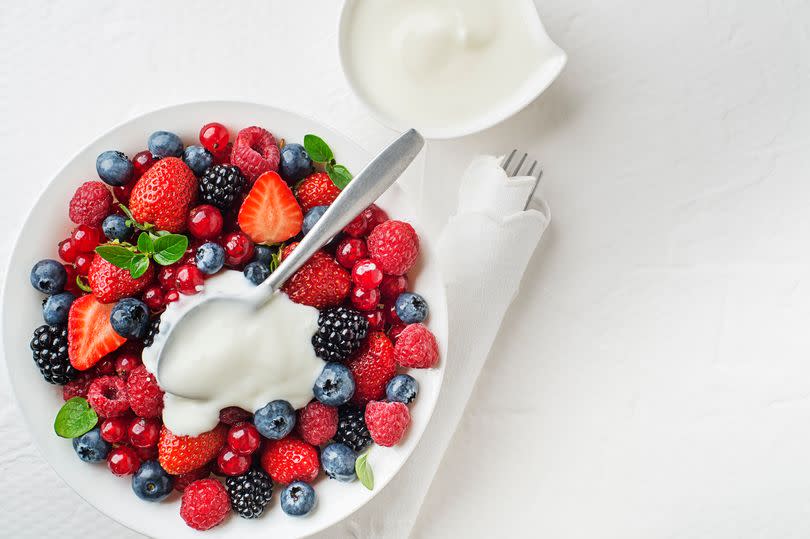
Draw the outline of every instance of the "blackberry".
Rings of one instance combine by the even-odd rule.
[[[52,384],[64,385],[75,378],[77,372],[70,363],[68,353],[68,334],[66,325],[43,325],[35,329],[30,345],[34,360],[45,380]]]
[[[364,418],[364,409],[351,405],[345,405],[338,408],[339,419],[337,431],[333,438],[334,441],[345,444],[355,451],[360,452],[371,443],[372,440],[366,425]]]
[[[318,321],[318,330],[312,338],[312,342],[317,356],[325,361],[341,362],[347,359],[359,349],[368,332],[368,319],[358,311],[344,307],[336,307],[321,312]]]
[[[216,165],[207,169],[199,180],[200,202],[211,204],[225,211],[239,203],[244,190],[247,185],[247,181],[237,166],[229,165]]]
[[[225,481],[226,490],[230,499],[232,509],[243,518],[251,519],[259,517],[271,499],[273,488],[273,481],[265,472],[259,469],[253,468],[243,475],[227,477]]]
[[[147,330],[146,335],[143,340],[144,347],[148,347],[152,345],[154,341],[155,336],[159,333],[160,317],[154,317],[150,322]]]

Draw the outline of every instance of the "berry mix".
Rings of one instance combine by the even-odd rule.
[[[319,475],[341,482],[359,481],[370,490],[374,485],[368,451],[372,445],[396,446],[410,423],[409,407],[418,394],[418,382],[402,370],[434,367],[438,360],[437,340],[423,323],[429,314],[426,299],[409,289],[408,273],[419,255],[419,239],[410,224],[392,219],[376,205],[370,206],[288,280],[283,290],[293,301],[319,309],[318,330],[311,340],[315,353],[325,364],[314,384],[312,402],[297,411],[286,401],[276,400],[257,410],[222,409],[219,426],[198,436],[175,435],[162,424],[163,390],[141,361],[142,350],[153,343],[165,305],[204,290],[206,279],[226,269],[239,270],[256,286],[267,278],[312,227],[351,179],[351,172],[336,162],[328,145],[315,135],[307,135],[302,144],[286,144],[261,127],[246,127],[232,137],[224,125],[211,122],[200,129],[199,144],[188,146],[174,133],[158,130],[149,137],[146,149],[129,158],[118,150],[100,153],[95,164],[100,181],[87,181],[77,189],[69,204],[69,217],[77,226],[57,246],[58,258],[38,261],[30,272],[31,285],[45,295],[42,311],[45,323],[34,330],[30,348],[45,382],[61,385],[65,402],[53,422],[57,435],[71,439],[78,458],[90,464],[105,461],[113,475],[130,478],[132,491],[142,500],[159,503],[177,490],[181,499],[180,515],[189,527],[202,531],[220,524],[232,511],[249,520],[262,515],[277,489],[281,511],[294,516],[306,515],[314,508]]]

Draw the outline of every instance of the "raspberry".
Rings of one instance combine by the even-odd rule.
[[[369,254],[383,272],[393,275],[403,275],[415,264],[419,251],[419,238],[411,225],[405,222],[392,220],[380,224],[372,231],[367,240],[367,245]]]
[[[198,530],[207,530],[219,524],[224,520],[231,510],[230,501],[225,487],[218,481],[214,479],[202,479],[189,484],[184,490],[181,501],[180,515],[189,527]]]
[[[114,376],[102,376],[93,381],[88,388],[87,398],[90,405],[99,415],[106,418],[121,416],[129,410],[129,402],[125,383],[120,379]]]
[[[337,197],[341,191],[329,177],[326,173],[318,172],[309,176],[298,185],[295,194],[299,201],[302,210],[305,214],[311,209],[317,206],[329,206]]]
[[[304,441],[316,446],[323,444],[332,438],[336,434],[338,423],[338,414],[336,408],[316,401],[312,401],[305,407],[299,410],[296,425],[298,433]]]
[[[251,182],[255,181],[262,173],[270,171],[277,171],[280,159],[280,152],[274,137],[269,131],[257,126],[253,126],[241,130],[236,136],[231,153],[230,160],[232,164],[237,166]]]
[[[235,406],[231,406],[220,410],[219,417],[221,422],[227,425],[234,425],[241,422],[252,420],[252,413]]]
[[[396,367],[394,347],[384,333],[376,332],[370,334],[366,342],[357,355],[348,361],[347,365],[354,376],[356,388],[351,401],[355,404],[362,405],[371,400],[378,400],[384,398],[386,384],[396,373]]]
[[[75,223],[96,227],[100,225],[104,219],[110,212],[113,200],[112,195],[104,183],[97,181],[88,181],[81,185],[75,192],[69,204],[69,218]]]
[[[148,372],[144,365],[140,365],[130,372],[127,382],[127,391],[129,395],[130,405],[133,411],[139,416],[145,418],[159,417],[163,409],[163,393],[152,374]]]
[[[405,367],[422,368],[429,368],[434,366],[438,360],[439,353],[436,338],[424,324],[412,324],[405,327],[398,336],[396,340],[395,353],[395,357],[398,364]]]
[[[207,464],[202,467],[174,477],[174,489],[180,492],[184,492],[185,490],[190,484],[200,480],[208,478],[211,472],[210,468],[210,464]]]
[[[79,372],[74,380],[70,381],[63,386],[63,399],[66,401],[75,397],[86,397],[90,384],[94,381],[95,377],[93,373],[84,371],[86,372]]]
[[[376,444],[386,447],[391,447],[400,441],[410,421],[410,416],[408,408],[403,402],[386,402],[370,401],[367,406],[365,412],[365,421],[370,434]]]
[[[274,481],[287,484],[297,480],[309,482],[317,477],[319,469],[319,459],[317,449],[313,446],[297,438],[289,436],[280,440],[271,440],[265,447],[261,456],[261,465]]]

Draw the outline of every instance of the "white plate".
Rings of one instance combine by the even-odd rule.
[[[75,455],[70,441],[55,436],[52,425],[55,415],[62,404],[61,387],[45,383],[31,357],[29,342],[34,328],[42,324],[41,307],[42,296],[29,285],[29,270],[39,258],[56,258],[56,243],[68,235],[73,226],[68,219],[68,202],[75,188],[84,181],[95,178],[95,158],[103,150],[118,149],[131,156],[145,148],[148,134],[161,129],[178,133],[187,144],[196,143],[200,127],[207,122],[220,121],[233,131],[252,125],[266,126],[277,137],[300,142],[306,133],[316,133],[329,143],[339,160],[356,173],[373,156],[336,131],[305,117],[264,105],[235,102],[202,102],[176,106],[149,113],[118,126],[79,152],[50,183],[34,205],[24,224],[11,256],[4,287],[2,310],[2,325],[6,361],[11,383],[26,421],[42,453],[55,470],[78,494],[105,514],[133,530],[155,537],[204,537],[183,523],[179,515],[179,494],[174,492],[164,503],[143,502],[132,492],[129,479],[112,476],[105,464],[85,464]],[[415,448],[435,407],[443,377],[447,335],[446,306],[443,287],[429,238],[422,235],[420,265],[412,274],[412,288],[427,297],[431,307],[429,325],[440,343],[441,363],[437,369],[408,371],[420,382],[420,393],[411,408],[412,422],[403,441],[395,448],[374,447],[369,457],[375,476],[375,490],[369,491],[357,482],[347,484],[328,479],[322,474],[314,485],[318,498],[316,509],[307,517],[293,518],[284,514],[279,507],[279,486],[275,488],[272,500],[265,514],[259,520],[245,520],[233,514],[225,523],[205,533],[205,537],[230,538],[261,537],[303,537],[327,528],[363,506],[391,480]],[[395,185],[380,200],[380,205],[394,218],[406,220],[419,227],[402,191]]]

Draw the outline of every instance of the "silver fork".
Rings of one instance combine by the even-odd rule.
[[[524,153],[511,173],[509,171],[509,166],[519,150],[513,149],[511,153],[505,157],[501,165],[502,169],[506,172],[508,177],[514,177],[519,175],[528,176],[533,176],[535,168],[539,168],[535,178],[535,182],[524,206],[524,211],[527,209],[539,184],[543,174],[542,166],[538,167],[538,161],[534,160],[531,165],[525,173],[519,174],[529,154]]]

